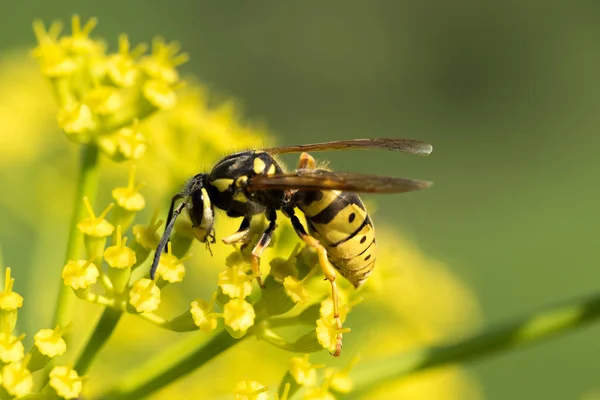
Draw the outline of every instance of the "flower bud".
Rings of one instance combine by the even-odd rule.
[[[49,378],[49,384],[56,392],[59,396],[65,399],[75,399],[79,397],[82,390],[82,382],[83,380],[74,369],[64,366],[56,366],[50,371]]]
[[[16,325],[17,319],[17,309],[23,306],[23,297],[12,290],[14,285],[14,278],[11,277],[11,269],[6,267],[5,274],[5,281],[4,290],[0,294],[0,332],[8,333],[12,333]]]

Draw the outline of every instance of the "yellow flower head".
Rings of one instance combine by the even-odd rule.
[[[57,326],[55,329],[42,329],[35,334],[34,339],[34,343],[40,353],[49,357],[55,357],[64,354],[67,349],[65,340],[61,337],[65,334],[64,330]]]
[[[90,18],[82,28],[81,23],[80,16],[76,15],[72,17],[71,26],[72,31],[70,36],[65,36],[60,39],[59,44],[70,54],[81,56],[99,56],[103,51],[104,45],[97,41],[93,40],[89,37],[91,33],[96,26],[98,22],[96,18]]]
[[[156,211],[148,225],[138,224],[133,226],[132,229],[136,242],[141,245],[144,249],[151,250],[156,249],[160,241],[160,237],[157,232],[158,228],[162,225],[163,221],[161,220],[157,220],[158,215],[158,211]]]
[[[339,312],[341,321],[344,322],[352,308],[362,302],[362,297],[350,302],[349,301],[347,293],[342,290],[338,291],[339,299]],[[327,297],[326,299],[321,302],[320,313],[321,317],[326,318],[333,318],[334,313],[333,306],[333,301],[331,297]]]
[[[297,279],[292,276],[286,276],[283,281],[283,285],[288,296],[296,303],[304,304],[306,301],[310,300],[310,295],[304,285],[303,281]]]
[[[57,116],[58,124],[68,136],[72,140],[79,143],[84,143],[88,141],[92,132],[98,127],[95,119],[89,106],[85,104],[77,103],[66,104],[66,105],[60,109]]]
[[[192,256],[188,255],[180,259],[171,253],[171,243],[169,242],[167,246],[167,252],[163,253],[160,257],[159,263],[157,269],[157,275],[166,281],[173,283],[182,281],[185,275],[185,269],[183,262]]]
[[[82,389],[82,379],[74,369],[64,366],[56,366],[51,371],[49,375],[50,380],[49,381],[50,386],[55,389],[56,393],[64,399],[71,399],[78,398]]]
[[[135,308],[137,312],[150,312],[156,310],[160,303],[160,290],[154,281],[146,278],[142,278],[134,283],[129,293],[129,303]]]
[[[122,34],[119,38],[119,52],[110,56],[107,61],[107,74],[114,84],[121,87],[129,87],[134,85],[140,76],[140,71],[136,63],[137,59],[146,51],[146,44],[140,44],[130,52],[130,44],[127,35]]]
[[[196,300],[191,303],[191,309],[190,311],[193,318],[195,324],[199,327],[201,331],[210,332],[217,328],[217,324],[218,314],[213,313],[213,308],[215,297],[214,295],[212,302],[206,302],[205,300],[201,299]]]
[[[174,84],[180,79],[176,67],[188,61],[189,56],[185,53],[179,53],[180,49],[179,44],[174,42],[166,44],[162,38],[158,37],[153,40],[152,47],[152,54],[143,58],[141,62],[141,66],[146,74],[151,77],[169,84]]]
[[[238,383],[234,392],[234,400],[268,400],[268,395],[267,391],[268,389],[257,381],[253,381],[247,378],[242,381]]]
[[[33,380],[30,371],[26,368],[29,357],[28,355],[23,361],[17,362],[13,362],[4,366],[2,370],[2,385],[11,396],[22,397],[32,392],[33,384]]]
[[[96,217],[92,207],[88,198],[85,196],[83,200],[88,213],[88,218],[85,219],[79,222],[77,226],[80,231],[84,234],[92,237],[103,238],[111,235],[114,230],[114,226],[108,222],[105,218],[114,205],[113,203],[109,204],[98,217]]]
[[[41,21],[36,20],[33,25],[34,30],[38,43],[38,47],[33,51],[34,56],[40,60],[42,73],[49,77],[54,77],[67,76],[73,73],[78,67],[77,61],[67,56],[67,51],[58,44],[58,39],[62,30],[62,24],[58,22],[53,22],[47,32],[44,25]]]
[[[292,357],[289,362],[289,371],[292,376],[299,385],[312,386],[316,383],[316,368],[321,368],[325,365],[316,365],[310,364],[309,359],[309,355],[307,354],[302,357]]]
[[[326,369],[325,374],[325,380],[330,388],[339,393],[349,393],[353,387],[353,383],[349,376],[350,371],[359,361],[358,357],[355,357],[347,366],[340,370],[334,368],[330,368]]]
[[[13,336],[9,333],[0,333],[0,360],[5,363],[15,362],[22,359],[24,355],[24,347],[21,341],[25,335],[22,335],[18,337]]]
[[[108,265],[113,268],[124,269],[132,267],[136,262],[136,254],[132,249],[126,246],[127,238],[122,238],[121,227],[120,224],[117,229],[116,245],[106,248],[104,252],[104,258]]]
[[[316,326],[317,338],[318,342],[326,349],[330,352],[334,352],[336,349],[337,339],[337,335],[345,333],[350,332],[349,328],[338,329],[333,318],[321,317],[316,321],[317,327]]]
[[[87,104],[92,112],[100,116],[106,116],[114,113],[124,107],[124,99],[117,88],[110,86],[96,86],[87,92],[82,103]]]
[[[81,289],[85,289],[96,282],[99,275],[99,271],[95,264],[87,260],[70,260],[64,267],[62,273],[62,277],[64,284],[76,290]]]
[[[13,311],[23,306],[23,297],[17,293],[12,291],[14,284],[14,278],[11,278],[11,268],[6,268],[5,273],[5,283],[4,290],[0,294],[0,309],[6,311]]]
[[[223,316],[226,327],[230,328],[230,333],[234,333],[237,337],[243,336],[250,327],[254,324],[255,314],[254,309],[251,304],[242,299],[234,298],[224,305]]]
[[[112,133],[102,135],[97,138],[97,143],[104,153],[116,161],[137,160],[143,157],[146,152],[147,146],[147,141],[145,136],[139,131],[139,122],[136,118],[130,126],[123,127]]]
[[[139,191],[144,184],[135,185],[135,175],[136,171],[135,166],[132,165],[130,169],[129,179],[127,187],[118,187],[112,190],[112,196],[120,207],[129,211],[139,211],[145,207],[145,200],[143,196]]]
[[[252,291],[252,277],[245,272],[245,269],[242,265],[236,264],[227,268],[219,274],[218,284],[224,293],[230,297],[243,299],[249,295]]]

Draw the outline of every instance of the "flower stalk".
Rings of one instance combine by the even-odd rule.
[[[356,398],[390,381],[400,379],[419,371],[453,363],[461,363],[478,360],[499,353],[503,353],[525,347],[574,330],[582,327],[600,318],[600,292],[550,308],[488,329],[479,334],[452,345],[430,347],[402,353],[385,359],[359,365],[350,374],[355,384],[355,389],[348,395],[340,398]]]
[[[82,201],[83,197],[87,197],[93,201],[96,197],[98,186],[99,149],[94,143],[82,144],[79,173],[73,212],[69,228],[69,234],[65,259],[65,265],[69,260],[78,259],[82,251],[83,245],[83,239],[77,226],[80,220],[84,218],[86,211],[84,204]],[[54,316],[54,325],[65,326],[72,321],[72,311],[74,302],[76,297],[70,287],[66,286],[61,278],[58,298]]]

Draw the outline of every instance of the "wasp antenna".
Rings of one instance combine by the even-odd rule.
[[[181,203],[173,212],[173,208],[174,202],[180,197],[174,197],[172,202],[171,207],[168,218],[168,222],[162,237],[156,250],[153,261],[150,271],[150,278],[154,280],[159,261],[164,249],[169,241],[174,225],[178,216],[186,205],[186,202]]]

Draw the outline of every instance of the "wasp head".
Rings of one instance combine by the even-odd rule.
[[[203,243],[214,243],[215,239],[214,234],[214,209],[210,198],[206,188],[207,174],[198,174],[189,180],[184,190],[188,199],[187,206],[188,213],[191,220],[196,238]]]

